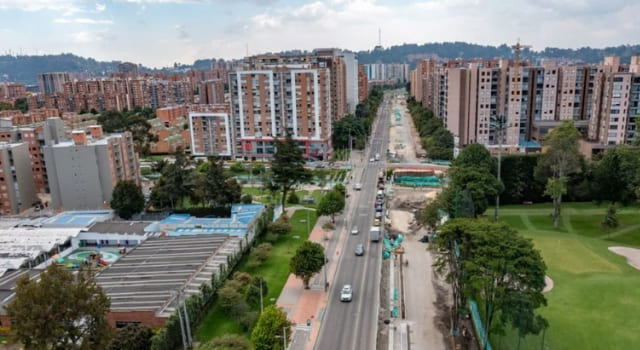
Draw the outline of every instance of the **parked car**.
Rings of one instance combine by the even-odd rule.
[[[382,212],[380,211],[376,211],[375,216],[376,219],[380,219],[382,216]]]
[[[371,162],[375,162],[375,159],[374,158],[370,158],[369,162],[370,161]]]
[[[374,222],[374,226],[380,226],[380,219],[375,219]]]
[[[360,190],[362,189],[362,185],[361,183],[357,183],[354,185],[354,189],[356,190]]]
[[[429,237],[428,235],[424,235],[423,237],[418,240],[423,243],[428,243],[429,241]]]
[[[358,256],[362,256],[364,253],[364,247],[362,243],[360,243],[356,245],[355,251],[355,255]]]
[[[353,293],[351,285],[344,285],[341,291],[340,298],[341,301],[344,302],[350,302],[352,299]]]
[[[357,226],[353,226],[351,230],[351,234],[355,235],[359,233],[358,227]]]

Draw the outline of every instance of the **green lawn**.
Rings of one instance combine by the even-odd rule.
[[[265,306],[273,304],[280,294],[285,283],[289,275],[289,260],[294,254],[297,247],[301,245],[303,241],[308,240],[307,223],[307,211],[309,212],[309,227],[312,229],[317,219],[316,215],[314,211],[302,210],[297,210],[290,220],[292,227],[292,232],[282,237],[274,244],[267,260],[261,266],[251,269],[246,267],[246,259],[242,261],[237,270],[242,272],[246,272],[253,276],[260,275],[264,277],[268,287],[268,294],[264,300]],[[204,342],[216,337],[231,333],[242,334],[241,330],[235,321],[227,316],[216,303],[209,311],[196,331],[195,336],[199,341]]]
[[[608,251],[608,247],[620,245],[640,247],[640,210],[637,206],[618,209],[619,227],[608,233],[599,226],[609,205],[604,204],[599,206],[589,203],[565,203],[563,207],[563,216],[558,229],[553,229],[550,204],[539,204],[528,206],[506,206],[501,211],[501,220],[508,223],[534,241],[536,247],[540,250],[548,269],[547,273],[554,281],[554,289],[546,294],[548,305],[540,311],[549,322],[550,326],[544,337],[545,346],[549,349],[636,349],[640,340],[640,335],[635,324],[640,316],[640,271],[628,265],[625,258]],[[508,331],[505,337],[492,337],[493,349],[516,349],[518,342],[514,332]],[[520,349],[541,349],[542,335],[526,337],[520,344]]]

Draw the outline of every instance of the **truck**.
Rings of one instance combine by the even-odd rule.
[[[380,238],[380,234],[381,232],[380,227],[376,226],[372,226],[370,232],[371,241],[374,242],[378,242]]]

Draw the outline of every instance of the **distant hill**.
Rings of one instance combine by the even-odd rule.
[[[377,62],[390,63],[409,63],[413,67],[418,60],[425,58],[433,58],[445,60],[460,58],[465,59],[481,58],[488,59],[499,57],[508,58],[513,58],[513,53],[509,45],[503,44],[499,46],[486,46],[461,42],[446,42],[442,43],[427,43],[422,45],[412,44],[406,44],[382,48],[377,47],[373,50],[357,52],[359,63],[373,63]],[[567,49],[548,47],[541,51],[525,50],[521,53],[521,58],[537,63],[542,59],[552,59],[560,62],[593,64],[602,62],[604,56],[619,56],[622,63],[629,63],[631,55],[640,55],[640,45],[623,45],[614,47],[608,47],[600,49],[587,47],[576,49]]]
[[[387,48],[377,47],[373,50],[356,52],[360,63],[409,63],[413,68],[417,61],[424,58],[433,58],[443,60],[459,58],[465,59],[482,58],[488,59],[497,57],[514,58],[510,46],[503,44],[499,46],[489,46],[460,42],[442,42],[444,43],[408,44],[398,45]],[[0,81],[15,81],[30,85],[37,85],[37,74],[45,72],[64,72],[81,73],[87,77],[101,77],[117,70],[118,61],[103,62],[66,53],[57,55],[29,56],[0,55]],[[577,49],[546,48],[542,51],[524,50],[521,58],[537,63],[542,59],[553,59],[563,63],[600,63],[605,56],[619,56],[622,63],[628,63],[632,55],[640,55],[640,45],[622,45],[600,49],[588,47]],[[153,69],[139,65],[139,72],[154,72],[177,73],[193,68],[200,69],[208,69],[211,65],[212,59],[197,59],[192,65],[176,64],[172,67]]]

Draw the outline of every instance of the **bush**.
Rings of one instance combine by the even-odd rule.
[[[231,172],[236,173],[241,173],[245,171],[245,168],[242,162],[235,162],[229,168]]]
[[[241,314],[238,318],[238,322],[241,329],[245,332],[246,332],[250,331],[253,327],[255,323],[258,318],[258,312],[254,311],[248,311]]]
[[[269,223],[268,228],[268,232],[273,233],[280,235],[283,235],[288,233],[291,232],[292,228],[290,224],[289,223],[289,218],[284,214],[278,218],[275,222],[271,223]]]
[[[258,246],[252,249],[251,256],[251,258],[255,259],[261,263],[265,261],[268,257],[269,256],[269,252],[272,248],[271,244],[267,243],[263,243]]]
[[[243,272],[239,272],[235,271],[233,275],[233,279],[234,281],[238,281],[242,286],[243,287],[247,286],[251,281],[252,280],[251,276],[247,273]]]
[[[279,236],[278,234],[272,233],[270,232],[269,234],[268,232],[264,238],[265,241],[270,243],[274,243],[278,241]]]
[[[253,200],[253,196],[250,194],[246,194],[242,196],[241,201],[244,204],[251,204]]]
[[[287,202],[290,204],[299,204],[300,202],[300,200],[298,196],[295,192],[291,192],[291,193],[288,197],[288,198]]]

